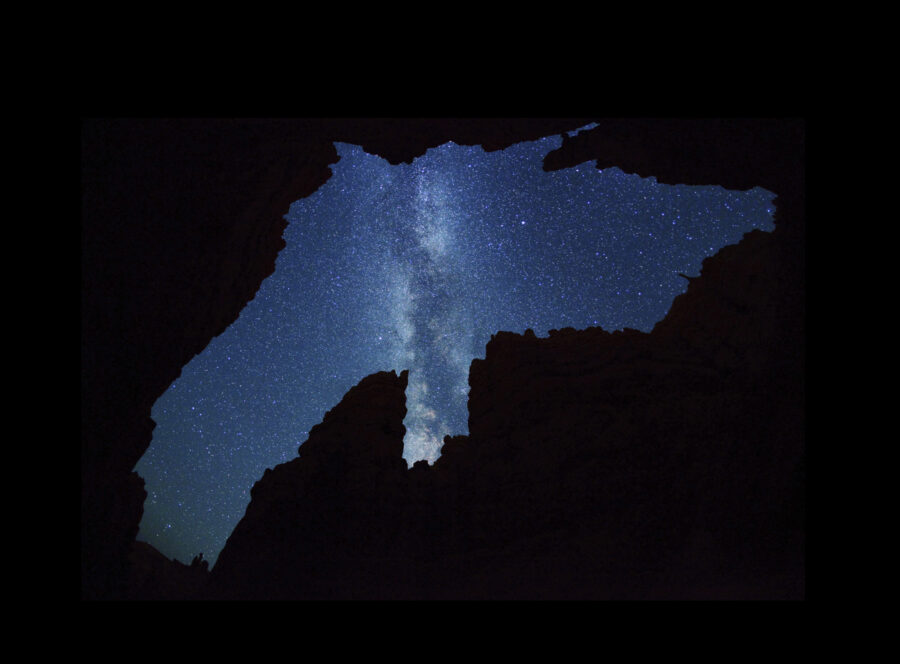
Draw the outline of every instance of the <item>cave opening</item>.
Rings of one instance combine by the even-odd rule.
[[[146,480],[147,497],[138,537],[172,558],[187,562],[200,551],[211,565],[246,508],[251,487],[266,469],[294,458],[310,429],[363,377],[377,371],[409,369],[404,457],[409,463],[437,458],[444,435],[467,434],[467,379],[470,360],[483,356],[485,344],[499,330],[546,335],[551,328],[600,326],[609,331],[628,328],[649,332],[688,284],[679,274],[699,275],[702,260],[754,229],[772,230],[773,194],[766,190],[730,191],[718,186],[666,185],[612,168],[600,171],[590,163],[548,173],[541,169],[542,157],[561,143],[559,136],[492,151],[446,143],[408,164],[392,165],[352,144],[337,144],[340,158],[329,181],[313,194],[292,204],[276,269],[235,322],[189,363],[152,410],[157,425],[150,448],[134,469]]]

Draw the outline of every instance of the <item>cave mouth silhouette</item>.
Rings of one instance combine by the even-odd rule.
[[[185,560],[202,550],[211,564],[247,505],[249,489],[265,469],[294,457],[310,428],[363,376],[376,371],[409,369],[406,462],[435,459],[444,436],[467,433],[465,394],[469,363],[483,354],[484,344],[497,330],[535,331],[540,337],[559,327],[650,330],[688,284],[678,274],[698,275],[703,258],[740,239],[742,233],[771,223],[773,193],[760,189],[732,193],[720,187],[665,185],[611,168],[599,171],[591,164],[551,173],[541,172],[539,159],[532,162],[534,175],[547,183],[594,178],[606,186],[618,181],[636,190],[682,191],[686,199],[702,189],[726,207],[739,198],[755,198],[757,216],[711,243],[703,233],[710,217],[677,219],[698,250],[689,257],[673,258],[655,305],[634,318],[597,315],[596,303],[628,295],[645,304],[654,292],[647,260],[630,267],[626,260],[590,247],[593,236],[573,222],[554,227],[540,238],[541,219],[521,216],[530,206],[510,204],[490,232],[475,229],[477,204],[463,205],[458,199],[471,195],[453,181],[457,170],[471,167],[450,152],[497,161],[535,150],[545,154],[560,143],[557,136],[491,153],[445,143],[409,164],[391,165],[353,145],[338,144],[340,159],[330,180],[310,197],[293,203],[277,268],[233,324],[182,370],[182,375],[153,406],[157,426],[151,446],[136,467],[149,489],[140,535],[169,556]],[[552,273],[567,245],[578,256],[613,265],[593,299],[577,298],[579,278],[564,279]],[[645,230],[649,244],[672,239],[661,235],[672,224],[634,203],[628,214],[637,219],[656,218]],[[604,247],[614,247],[634,221],[619,216],[603,232]],[[508,282],[519,272],[514,298],[509,287],[491,296],[479,276],[492,265],[491,279]],[[530,195],[521,177],[512,190],[520,203]],[[452,175],[427,163],[436,156],[452,164]],[[472,293],[485,297],[479,306],[465,306],[461,298]],[[560,302],[579,302],[586,311],[562,312]],[[295,375],[324,377],[321,383],[292,383]],[[510,246],[531,249],[510,254],[525,259],[524,265],[508,261]],[[383,193],[402,187],[401,202],[392,202]],[[345,220],[344,235],[335,236],[333,219]],[[520,318],[504,301],[528,307]],[[318,256],[302,249],[324,246],[330,250]],[[370,174],[362,185],[350,179],[361,172]],[[234,484],[223,498],[222,476]],[[283,342],[286,337],[303,340],[297,348]],[[393,218],[391,210],[409,210],[408,216]],[[244,341],[262,342],[251,353]],[[434,368],[443,365],[448,369],[440,376]],[[185,477],[172,480],[176,467]],[[252,461],[235,457],[244,450]],[[450,261],[457,251],[465,261]],[[434,343],[415,346],[422,338]],[[365,269],[352,270],[354,260]],[[608,275],[620,273],[618,284]]]

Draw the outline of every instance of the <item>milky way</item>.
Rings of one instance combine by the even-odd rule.
[[[404,459],[437,459],[444,435],[467,434],[468,367],[495,331],[532,329],[540,336],[561,327],[651,330],[688,284],[679,274],[698,275],[702,260],[754,228],[772,230],[773,194],[761,189],[735,193],[718,187],[667,186],[614,169],[599,171],[590,164],[551,173],[542,172],[541,159],[562,140],[553,137],[495,152],[449,144],[431,150],[411,165],[394,166],[351,145],[337,145],[341,157],[330,180],[310,197],[294,203],[287,215],[286,243],[273,273],[234,324],[191,361],[152,409],[156,427],[151,447],[135,468],[146,481],[148,494],[139,537],[185,563],[200,551],[212,564],[249,503],[249,490],[265,469],[294,458],[310,430],[362,377],[377,371],[410,369]]]

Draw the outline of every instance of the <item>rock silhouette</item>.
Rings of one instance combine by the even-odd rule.
[[[781,236],[756,231],[704,262],[703,270],[650,335],[630,330],[608,333],[599,328],[552,330],[548,338],[500,332],[487,344],[485,360],[474,359],[470,373],[469,436],[448,437],[433,467],[421,461],[408,470],[401,458],[406,375],[380,374],[367,377],[312,431],[298,458],[267,472],[254,488],[249,508],[220,556],[206,597],[224,599],[657,599],[689,598],[800,599],[804,593],[803,524],[802,349],[790,345],[791,331],[800,329],[799,312],[794,269],[772,271]]]
[[[127,599],[136,600],[152,600],[167,601],[196,599],[204,587],[209,577],[208,562],[195,557],[191,565],[186,565],[176,560],[170,560],[151,545],[145,542],[135,541],[129,557],[129,571]]]
[[[398,512],[407,496],[406,485],[407,463],[402,459],[407,371],[398,376],[393,372],[376,373],[363,379],[311,430],[308,440],[301,445],[298,458],[265,472],[263,478],[254,485],[245,517],[238,524],[216,562],[209,595],[216,598],[275,599],[379,598],[385,588],[393,588],[408,573],[403,564],[407,556],[396,548],[406,539],[400,534],[405,525]]]
[[[775,233],[756,233],[712,257],[652,333],[559,330],[547,339],[499,332],[470,372],[470,435],[448,438],[436,464],[401,469],[394,422],[401,401],[396,388],[364,390],[345,403],[349,419],[326,422],[288,472],[278,467],[259,482],[247,514],[212,571],[207,592],[231,597],[263,594],[245,575],[252,566],[247,529],[259,527],[263,543],[271,527],[256,506],[303,488],[321,499],[340,488],[342,512],[307,514],[314,521],[354,517],[334,532],[316,531],[304,554],[310,561],[338,552],[317,572],[289,572],[280,597],[803,597],[804,472],[803,447],[805,240],[803,121],[793,120],[598,120],[595,128],[574,135],[544,160],[547,171],[589,160],[674,184],[719,184],[740,190],[762,185],[778,195]],[[134,597],[134,543],[146,493],[133,467],[152,441],[151,407],[189,360],[232,323],[274,268],[289,203],[312,193],[328,179],[337,141],[357,144],[397,164],[448,140],[493,149],[579,128],[593,119],[550,120],[315,120],[84,120],[82,124],[81,597],[88,600]],[[274,567],[262,575],[267,585],[279,578]],[[292,550],[287,540],[264,555]],[[358,551],[386,552],[363,562]],[[407,506],[388,518],[402,497]]]

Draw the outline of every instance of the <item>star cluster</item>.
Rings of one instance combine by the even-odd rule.
[[[446,143],[407,165],[393,166],[353,145],[337,145],[341,157],[330,180],[310,197],[292,204],[276,270],[232,325],[189,363],[152,410],[157,425],[151,447],[136,467],[149,491],[138,537],[184,563],[201,550],[212,565],[249,502],[249,490],[265,469],[294,458],[311,428],[363,377],[377,371],[410,369],[404,458],[409,462],[438,457],[443,436],[467,433],[468,366],[498,329],[521,332],[530,327],[540,336],[561,327],[650,330],[688,285],[678,274],[697,275],[703,259],[753,229],[772,230],[773,194],[760,188],[740,193],[717,187],[669,186],[613,168],[599,171],[591,163],[548,174],[541,169],[542,157],[561,143],[556,136],[494,152]]]

